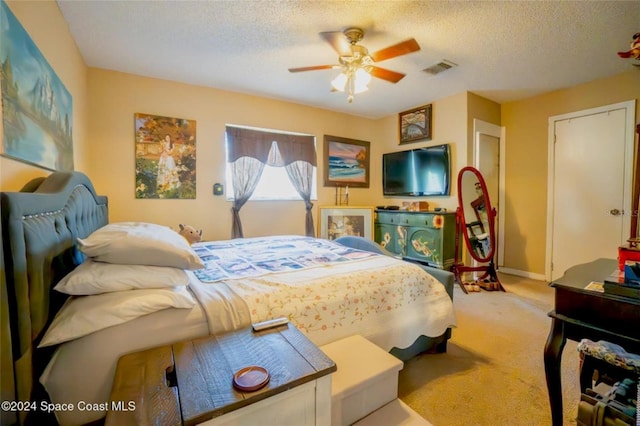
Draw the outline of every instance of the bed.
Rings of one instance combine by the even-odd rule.
[[[97,195],[87,176],[78,172],[54,172],[50,176],[29,182],[21,192],[1,193],[3,249],[6,279],[2,281],[2,329],[10,332],[2,334],[3,368],[8,353],[12,354],[13,376],[3,373],[3,400],[35,401],[30,410],[3,413],[3,422],[24,421],[28,411],[31,418],[55,419],[62,424],[82,424],[100,420],[105,414],[100,407],[108,398],[117,360],[123,354],[214,333],[221,333],[274,317],[285,316],[319,346],[357,332],[404,360],[422,351],[444,351],[455,320],[452,300],[453,274],[395,259],[374,243],[360,238],[348,237],[336,242],[297,236],[286,236],[199,243],[189,248],[205,268],[177,265],[169,265],[185,273],[188,281],[183,288],[119,290],[107,294],[91,293],[120,303],[146,291],[162,293],[163,299],[153,311],[81,334],[77,337],[66,335],[56,340],[60,316],[73,321],[86,315],[89,323],[101,315],[101,307],[91,303],[99,297],[81,295],[69,296],[52,288],[69,282],[70,277],[89,264],[103,267],[131,260],[131,253],[108,259],[93,255],[95,236],[107,229],[116,229],[123,224],[108,224],[108,198]],[[251,264],[239,267],[237,261],[226,262],[234,251],[222,250],[233,245],[236,253],[250,253]],[[67,305],[87,303],[88,311],[69,311]],[[151,248],[140,251],[153,259],[159,258]],[[74,404],[74,409],[65,409],[64,403]]]

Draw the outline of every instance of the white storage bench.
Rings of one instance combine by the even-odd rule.
[[[371,425],[376,424],[375,419],[385,418],[385,426],[396,424],[404,424],[408,417],[424,420],[407,406],[397,400],[398,382],[398,373],[403,367],[403,362],[378,347],[360,335],[355,335],[327,344],[319,348],[337,364],[337,370],[332,376],[331,402],[332,406],[332,426],[344,426],[353,424],[359,420],[364,424]],[[396,423],[392,420],[397,412],[401,414]],[[364,418],[372,413],[376,414],[369,419]],[[422,424],[429,425],[426,421]],[[421,424],[415,422],[411,424]]]
[[[399,399],[395,400],[387,404],[356,423],[352,426],[434,426],[422,417]]]

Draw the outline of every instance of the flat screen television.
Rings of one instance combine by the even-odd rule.
[[[450,148],[448,144],[441,145],[383,154],[382,158],[383,180],[383,194],[394,196],[445,196],[450,194]]]

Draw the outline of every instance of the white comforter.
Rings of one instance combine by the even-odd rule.
[[[268,260],[267,250],[261,249],[258,254],[246,251],[248,261],[258,269],[248,272],[250,268],[228,267],[223,275],[213,271],[223,260],[209,257],[210,269],[199,273],[204,282],[191,273],[190,287],[200,303],[191,310],[169,309],[93,333],[60,346],[40,379],[54,403],[78,402],[103,403],[108,400],[118,358],[123,354],[178,341],[237,329],[265,319],[285,316],[315,343],[320,345],[354,334],[360,334],[386,350],[408,347],[420,335],[439,336],[449,327],[455,326],[455,315],[452,302],[442,285],[418,266],[389,257],[367,254],[331,244],[320,243],[320,247],[303,249],[309,255],[297,259],[298,267],[287,261]],[[106,412],[73,410],[55,412],[60,424],[81,424],[102,418]],[[290,252],[299,254],[306,242],[316,246],[318,241],[296,237]],[[195,246],[201,257],[212,255]],[[251,242],[260,243],[261,239],[245,239],[243,243]],[[328,248],[332,253],[317,252]]]

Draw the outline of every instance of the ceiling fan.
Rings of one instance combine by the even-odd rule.
[[[413,38],[382,49],[370,54],[366,47],[357,44],[364,36],[364,32],[361,28],[351,27],[342,31],[324,32],[320,33],[323,39],[329,43],[339,55],[338,64],[313,66],[296,68],[288,68],[291,73],[337,68],[343,71],[332,81],[332,85],[335,90],[348,92],[348,101],[352,102],[354,94],[362,92],[368,89],[367,85],[372,76],[394,83],[396,83],[406,76],[401,73],[376,66],[375,63],[421,50],[418,44]]]

